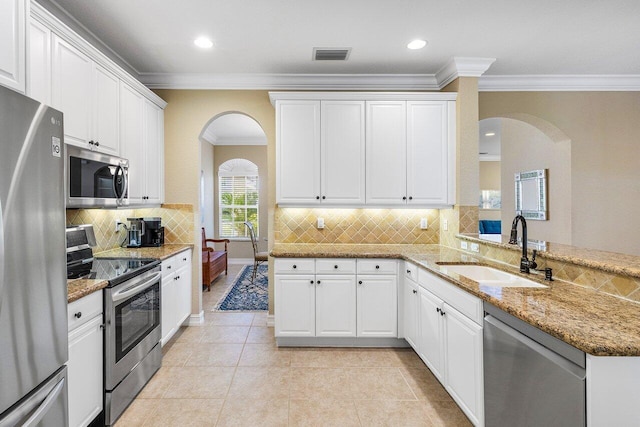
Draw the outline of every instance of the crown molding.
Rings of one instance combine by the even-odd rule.
[[[484,76],[479,79],[479,91],[485,92],[516,91],[640,91],[640,75],[636,74],[634,75],[518,75]]]
[[[394,90],[439,90],[440,87],[434,75],[428,74],[186,74],[142,73],[138,76],[143,84],[152,89],[229,89],[252,90]]]
[[[459,77],[481,77],[495,61],[495,58],[454,57],[450,61],[441,68],[435,75],[437,81],[440,87],[443,88],[454,80]]]

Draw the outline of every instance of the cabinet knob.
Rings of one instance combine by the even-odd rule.
[[[310,284],[314,284],[314,281],[312,280],[310,280]]]
[[[440,315],[443,316],[446,314],[443,310],[440,310]]]
[[[378,269],[381,267],[378,265],[376,265],[375,268]]]
[[[187,260],[186,256],[184,259],[183,257],[183,261],[187,261]]]
[[[402,199],[404,200],[407,200],[407,197],[405,196],[404,195]]]
[[[95,144],[96,147],[100,147],[98,146],[100,145],[98,141],[96,141]]]
[[[334,269],[338,269],[338,265],[334,265]]]
[[[318,285],[322,283],[321,282],[319,279],[317,282]]]
[[[80,319],[82,317],[82,313],[80,312],[78,312],[74,314],[74,317],[78,319]]]
[[[91,140],[87,143],[90,145],[95,145],[95,142],[92,140]]]
[[[436,310],[438,312],[440,312],[441,311],[439,307],[437,307]]]
[[[325,198],[326,200],[326,196],[322,196],[323,201]]]
[[[361,281],[359,281],[358,284],[361,285],[364,283]]]
[[[316,196],[316,200],[319,200],[320,198],[320,196]]]
[[[294,268],[292,269],[297,269],[297,265],[294,264],[292,267]]]
[[[170,269],[173,267],[170,265],[166,267],[168,268],[166,269]]]
[[[412,196],[409,196],[409,200],[412,200],[413,199]]]
[[[414,294],[417,294],[417,290],[413,289],[415,290],[412,290]]]
[[[412,270],[408,269],[407,268],[406,273],[410,274],[412,272],[410,271]]]

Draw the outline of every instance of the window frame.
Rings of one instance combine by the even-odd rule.
[[[249,221],[248,216],[249,209],[255,209],[256,213],[256,220],[253,224],[257,236],[259,232],[260,207],[259,209],[260,199],[259,190],[260,184],[259,176],[256,170],[256,174],[248,174],[244,173],[234,174],[227,173],[218,175],[218,207],[219,237],[237,241],[250,241],[250,237],[247,227],[243,226],[243,235],[228,235],[224,234],[224,224],[230,221],[223,221],[223,209],[231,209],[231,230],[237,231],[236,224],[241,223],[233,220],[235,208],[244,210],[244,221]],[[231,178],[233,187],[233,181],[239,178],[243,178],[245,183],[244,186],[244,204],[234,204],[228,205],[223,203],[223,181]],[[256,204],[247,204],[248,198],[248,189],[250,188],[247,184],[251,178],[251,180],[255,179]],[[232,186],[232,193],[235,201],[235,196],[234,189]]]

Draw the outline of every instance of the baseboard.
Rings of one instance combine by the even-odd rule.
[[[251,265],[254,263],[254,259],[250,258],[228,258],[228,264],[237,265],[237,264],[244,265]]]
[[[365,338],[343,337],[277,337],[276,342],[278,347],[378,347],[401,348],[410,348],[406,340],[397,338]]]
[[[276,326],[275,325],[275,316],[272,314],[268,314],[267,317],[267,326],[272,327]]]
[[[188,326],[195,326],[202,325],[204,322],[204,310],[203,310],[198,314],[191,314],[187,322]]]

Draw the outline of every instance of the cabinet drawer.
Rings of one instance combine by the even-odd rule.
[[[161,269],[163,278],[175,272],[176,269],[178,268],[176,264],[177,262],[177,256],[173,256],[173,257],[167,259],[161,262]]]
[[[482,325],[483,321],[483,310],[482,301],[476,297],[448,282],[423,269],[419,269],[418,274],[418,281],[419,285],[428,290],[440,298],[477,324]]]
[[[397,260],[379,259],[357,259],[357,274],[397,274]]]
[[[175,268],[176,270],[182,268],[183,266],[190,265],[191,263],[191,250],[181,252],[173,257],[174,261]]]
[[[103,292],[101,290],[92,293],[80,299],[68,304],[68,331],[71,331],[89,321],[93,318],[103,313]]]
[[[279,258],[275,260],[274,264],[275,274],[315,274],[315,260],[307,258]]]
[[[418,270],[417,266],[407,261],[405,261],[404,266],[404,276],[416,282],[418,281]]]
[[[315,268],[316,274],[356,274],[356,259],[316,259]]]

